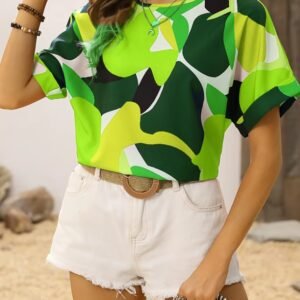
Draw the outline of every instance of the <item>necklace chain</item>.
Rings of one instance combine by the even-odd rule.
[[[148,31],[148,34],[154,35],[155,32],[154,29],[157,26],[168,20],[168,19],[176,13],[186,0],[182,0],[181,2],[173,12],[173,13],[166,17],[161,21],[159,20],[163,15],[164,14],[160,13],[159,17],[155,17],[155,16],[150,7],[150,6],[148,7],[152,15],[155,19],[154,21],[150,21],[145,11],[144,2],[143,0],[140,0],[142,5],[144,15],[148,22],[151,27]],[[165,12],[165,13],[172,7],[173,3],[177,1],[178,0],[173,0],[167,8],[167,9]],[[148,2],[145,3],[149,4]]]
[[[150,11],[153,17],[157,19],[155,20],[157,20],[161,17],[164,15],[161,13],[160,14],[157,18],[155,16],[153,12],[152,11],[151,6],[148,6],[148,8]],[[167,8],[167,10],[163,13],[166,13],[172,6],[177,0],[173,0]],[[148,2],[148,0],[144,1],[148,4],[152,4]],[[140,0],[142,1],[144,0]]]

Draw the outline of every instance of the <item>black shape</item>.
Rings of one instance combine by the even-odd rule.
[[[142,4],[142,1],[140,0],[135,0],[135,1],[137,4],[142,6],[143,5],[144,7],[148,7],[151,6],[151,3],[147,3],[149,4],[143,2]]]
[[[106,82],[110,82],[118,80],[120,80],[122,77],[112,74],[106,67],[103,61],[103,56],[101,55],[96,70],[97,68],[97,74],[95,80],[95,82],[101,82],[105,83]]]
[[[241,83],[240,81],[234,80],[233,85],[230,87],[229,92],[227,96],[228,100],[227,104],[227,108],[225,117],[229,119],[234,123],[236,124],[236,122],[243,114],[243,113],[240,107],[239,100],[239,94]]]
[[[154,101],[155,99],[158,94],[161,87],[156,84],[153,74],[150,68],[148,68],[148,69],[145,73],[138,87],[134,96],[133,101],[137,103],[140,107],[141,111],[142,112],[146,111],[151,105]]]
[[[229,5],[229,1],[227,0],[205,0],[205,7],[209,12],[214,13],[218,12],[228,7]]]
[[[52,54],[45,50],[42,50],[39,55],[40,58],[45,64],[51,73],[54,77],[58,84],[61,89],[66,87],[66,84],[64,75],[61,64],[60,63]]]

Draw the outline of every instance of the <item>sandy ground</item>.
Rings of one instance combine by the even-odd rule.
[[[0,242],[0,300],[72,300],[70,287],[68,273],[44,262],[51,243],[51,239],[54,232],[57,220],[55,218],[35,225],[33,233],[17,235],[4,228],[3,223],[0,223],[0,232],[4,230],[4,235]],[[290,287],[290,283],[300,279],[300,243],[274,242],[269,242],[262,244],[257,243],[251,240],[245,239],[238,250],[238,254],[241,270],[246,277],[245,287],[249,296],[249,300],[300,300],[300,293],[295,291]]]

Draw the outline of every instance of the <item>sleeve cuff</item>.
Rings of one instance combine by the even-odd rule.
[[[295,102],[300,95],[300,86],[299,82],[295,79],[292,83],[282,86],[278,86],[273,88],[265,93],[256,100],[251,105],[243,115],[237,120],[235,125],[240,132],[243,137],[247,137],[250,131],[262,118],[265,114],[278,105],[281,118]]]
[[[53,75],[46,65],[39,56],[37,52],[34,55],[34,61],[33,76],[36,80],[44,92],[46,97],[51,100],[59,99],[64,98],[67,96],[67,89],[65,88],[61,88]]]

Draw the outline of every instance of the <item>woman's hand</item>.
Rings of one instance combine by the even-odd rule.
[[[178,291],[178,295],[184,296],[189,300],[215,300],[219,294],[224,285],[228,270],[230,260],[221,260],[208,254],[202,261],[195,271],[182,283]]]

